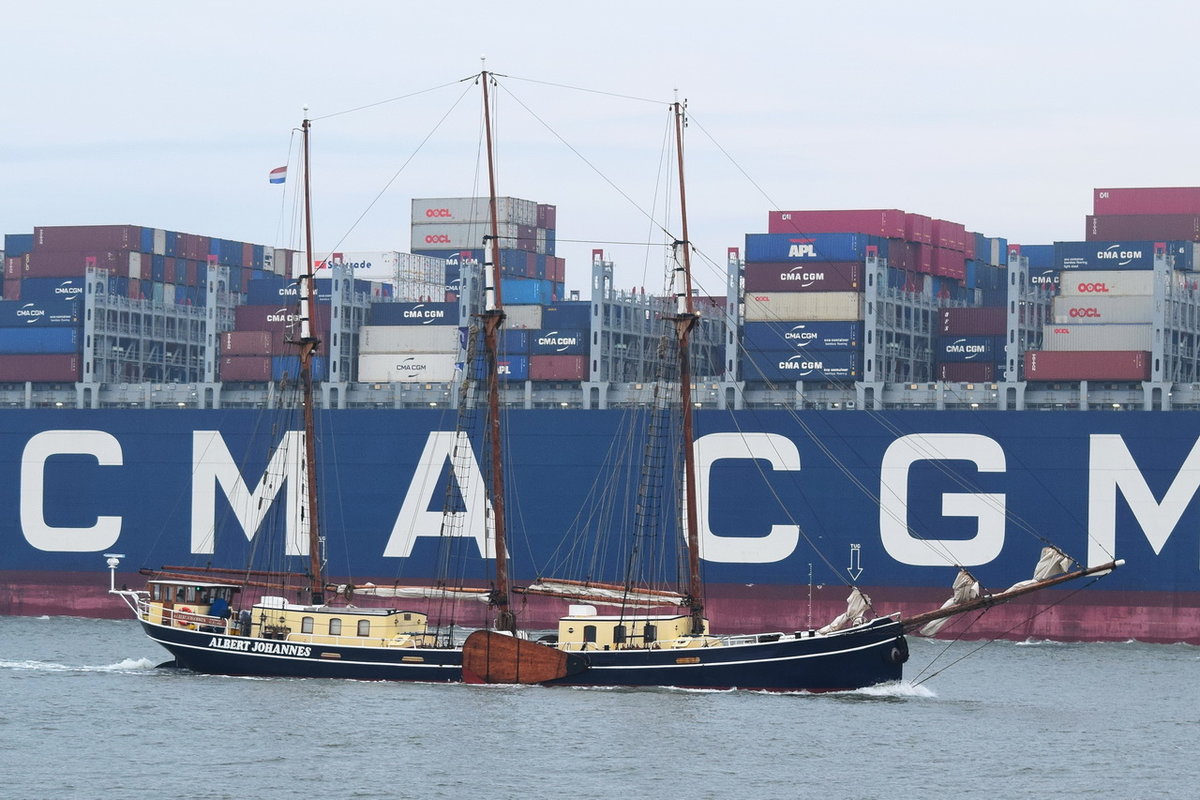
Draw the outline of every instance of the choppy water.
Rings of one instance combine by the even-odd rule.
[[[0,798],[166,798],[532,798],[556,796],[646,798],[906,798],[977,797],[1028,798],[1195,798],[1200,746],[1200,649],[1184,645],[992,643],[924,683],[921,679],[980,646],[914,640],[905,683],[851,693],[774,695],[740,692],[446,686],[286,679],[221,678],[153,668],[167,656],[130,621],[9,617],[0,620]]]

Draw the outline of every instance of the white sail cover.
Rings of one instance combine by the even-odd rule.
[[[961,570],[954,582],[952,589],[952,597],[941,606],[943,609],[966,603],[979,598],[981,594],[981,589],[977,580],[966,570]],[[921,634],[927,636],[934,636],[951,617],[946,617],[928,623],[919,630]]]
[[[1039,560],[1035,568],[1033,578],[1028,580],[1018,582],[1008,589],[1010,590],[1033,584],[1067,572],[1072,568],[1073,560],[1059,549],[1048,545],[1042,549]]]
[[[355,595],[382,597],[393,597],[411,599],[468,599],[486,603],[490,599],[488,590],[454,589],[442,587],[398,586],[379,586],[369,583],[360,586],[343,584],[337,587],[338,594],[348,598]]]
[[[862,592],[855,586],[847,599],[847,610],[823,627],[819,629],[818,633],[824,634],[861,624],[866,621],[871,602],[869,597]]]
[[[564,583],[552,580],[539,580],[519,591],[526,593],[550,595],[568,599],[586,599],[597,604],[642,607],[654,607],[682,605],[684,601],[683,596],[677,593],[660,591],[640,591],[636,589],[612,589],[582,584]]]

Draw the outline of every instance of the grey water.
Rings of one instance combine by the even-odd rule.
[[[915,640],[903,683],[854,692],[819,694],[395,684],[325,680],[225,678],[154,668],[168,657],[129,620],[0,617],[0,798],[414,798],[600,796],[631,798],[887,798],[993,797],[1014,798],[1192,798],[1200,794],[1200,688],[1200,647],[1133,643],[955,643]]]

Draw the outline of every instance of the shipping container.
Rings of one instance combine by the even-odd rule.
[[[0,293],[0,298],[11,300],[18,300],[21,296],[22,281],[19,279],[9,279],[5,278],[3,281],[3,287]]]
[[[497,376],[502,381],[524,381],[529,379],[529,371],[530,357],[525,355],[513,354],[498,356],[497,363]],[[483,379],[486,360],[480,355],[476,360],[476,367],[474,375],[477,380]]]
[[[1114,296],[1096,295],[1057,296],[1053,301],[1052,319],[1056,323],[1090,322],[1132,323],[1153,321],[1155,309],[1153,295],[1118,295]]]
[[[1200,215],[1200,187],[1146,187],[1142,188],[1094,188],[1093,199],[1093,215]]]
[[[5,234],[4,239],[3,255],[7,257],[14,257],[24,255],[32,251],[34,244],[34,234]]]
[[[40,327],[61,326],[77,326],[80,321],[81,302],[77,300],[51,300],[37,301],[15,300],[0,300],[0,327],[17,327],[36,326]]]
[[[864,267],[860,261],[848,262],[801,263],[791,262],[761,262],[747,263],[744,268],[744,284],[746,291],[788,292],[795,291],[861,291]]]
[[[79,353],[82,335],[79,327],[56,327],[34,326],[32,327],[0,327],[0,354],[50,354]]]
[[[539,329],[544,327],[544,311],[546,307],[539,305],[516,304],[512,305],[506,304],[504,308],[506,316],[505,324],[507,328],[518,329]]]
[[[453,198],[420,198],[412,200],[412,215],[411,220],[413,228],[449,223],[471,223],[481,226],[487,226],[491,220],[488,197],[457,197]],[[539,226],[539,207],[537,202],[510,197],[496,197],[497,219],[500,224],[518,224],[532,226]],[[552,223],[543,227],[556,227]]]
[[[419,250],[440,249],[462,250],[479,248],[484,249],[486,244],[483,237],[492,235],[491,227],[483,222],[443,222],[424,225],[413,225],[411,231],[411,249],[415,252]],[[517,223],[502,223],[496,228],[501,248],[523,250],[518,244],[519,232]]]
[[[280,340],[270,331],[230,331],[219,334],[219,347],[221,356],[268,356],[285,354],[276,347]]]
[[[998,380],[1003,372],[1003,365],[987,361],[981,362],[972,361],[970,362],[939,362],[934,365],[936,380],[946,382],[987,382]]]
[[[1053,323],[1043,327],[1043,350],[1056,351],[1109,351],[1152,350],[1153,328],[1150,323]]]
[[[560,328],[591,329],[591,303],[587,301],[571,301],[569,302],[560,302],[554,305],[545,306],[542,311],[542,323],[547,328]]]
[[[910,213],[905,215],[905,228],[903,238],[910,242],[926,244],[933,244],[933,219],[928,216]]]
[[[894,209],[864,210],[770,211],[768,222],[768,234],[857,233],[887,238],[904,239],[906,234],[906,212]]]
[[[240,331],[276,331],[293,340],[298,339],[301,334],[300,318],[295,306],[255,305],[244,305],[234,308],[235,323],[234,329]],[[313,314],[314,320],[313,329],[324,342],[329,342],[330,322],[330,307],[326,305],[318,305]],[[157,296],[159,287],[155,286],[155,292]]]
[[[358,378],[360,382],[428,382],[443,383],[452,381],[460,368],[455,356],[442,353],[429,353],[427,354],[363,354],[358,357]]]
[[[587,380],[589,376],[588,365],[588,357],[581,355],[532,355],[529,360],[529,376],[532,381],[578,381]]]
[[[131,253],[127,251],[103,250],[65,250],[45,251],[36,249],[28,256],[23,277],[70,277],[83,276],[89,267],[107,270],[111,273],[128,277]]]
[[[266,356],[227,356],[219,358],[218,367],[218,376],[221,381],[233,381],[266,382],[271,380],[272,357]]]
[[[456,302],[378,302],[371,304],[369,319],[371,325],[434,325],[459,326],[459,309]]]
[[[562,299],[559,295],[555,284],[549,280],[527,279],[501,279],[501,296],[504,303],[548,305]]]
[[[293,356],[271,356],[271,380],[276,381],[289,381],[294,382],[298,380],[300,375],[300,362],[298,354]],[[311,363],[312,380],[316,382],[322,382],[328,379],[327,358],[323,356],[312,356]]]
[[[78,382],[81,377],[81,356],[74,354],[40,354],[36,355],[16,354],[14,355],[0,355],[0,382]]]
[[[965,267],[966,261],[965,254],[960,250],[954,250],[941,247],[933,247],[930,270],[931,274],[938,276],[951,278],[960,281],[966,278]]]
[[[863,323],[858,321],[814,321],[793,323],[747,322],[742,329],[742,344],[746,349],[764,352],[799,351],[810,350],[861,349],[863,342]]]
[[[138,250],[141,244],[141,230],[140,226],[124,225],[93,225],[89,226],[47,226],[35,227],[33,235],[33,251],[82,251],[86,250],[109,251],[121,251]]]
[[[798,353],[793,351],[771,352],[748,352],[743,354],[741,361],[743,380],[776,382],[799,381],[837,381],[856,380],[861,377],[862,355],[859,351],[843,350],[818,351]]]
[[[1080,270],[1066,273],[1066,280],[1061,282],[1060,295],[1079,297],[1145,295],[1153,295],[1156,277],[1153,270]],[[1185,284],[1183,273],[1172,273],[1171,288],[1182,288]]]
[[[747,292],[744,297],[744,318],[748,322],[797,321],[850,321],[862,319],[864,307],[863,294],[855,292]]]
[[[940,219],[932,219],[932,245],[942,248],[961,252],[965,250],[966,230],[963,224]]]
[[[53,300],[78,300],[83,298],[85,279],[81,277],[51,278],[31,278],[21,281],[19,299],[38,302]],[[8,298],[6,293],[6,299],[18,299]]]
[[[456,354],[460,348],[460,330],[457,326],[445,325],[370,325],[359,328],[359,352],[364,354],[387,353],[433,353]]]
[[[531,331],[524,329],[511,329],[506,327],[501,331],[500,354],[528,354],[530,349],[530,341]],[[460,328],[460,343],[465,341],[464,330]]]
[[[745,257],[747,262],[814,261],[841,262],[862,260],[866,255],[868,247],[875,247],[879,257],[888,257],[889,240],[878,237],[855,233],[816,233],[811,235],[789,234],[747,234],[745,238]]]
[[[1027,351],[1024,356],[1025,381],[1078,381],[1082,380],[1119,381],[1145,381],[1151,378],[1151,354],[1146,351],[1091,351],[1081,350],[1065,352],[1064,351]]]
[[[1193,242],[1200,242],[1200,214],[1146,214],[1144,215],[1089,215],[1086,220],[1085,240],[1175,240]]]
[[[958,336],[964,335],[975,336],[1004,336],[1007,328],[1007,310],[1003,307],[983,307],[981,308],[943,308],[938,310],[939,319],[938,332],[943,335]]]
[[[1044,245],[1027,245],[1009,244],[1009,251],[1015,251],[1022,257],[1027,258],[1029,269],[1055,269],[1055,262],[1056,249],[1054,244]]]
[[[935,362],[997,362],[1004,357],[1005,335],[975,335],[965,336],[941,335],[936,338],[933,350]]]
[[[1174,268],[1178,270],[1191,270],[1193,265],[1193,249],[1188,242],[1123,241],[1054,242],[1055,258],[1054,268],[1061,270],[1153,270],[1156,250],[1175,257]]]
[[[590,347],[588,332],[580,329],[543,329],[529,332],[529,352],[534,355],[587,355]]]

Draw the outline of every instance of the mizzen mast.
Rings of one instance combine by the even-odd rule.
[[[307,258],[300,279],[300,320],[299,359],[303,409],[305,474],[307,486],[307,513],[311,602],[315,605],[324,605],[324,581],[322,559],[322,539],[319,525],[313,392],[312,359],[320,344],[313,325],[313,316],[316,306],[310,172],[310,154],[309,141],[311,124],[305,108],[305,117],[302,124],[305,239]]]

